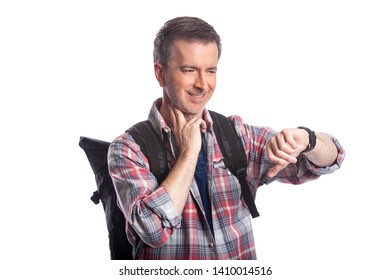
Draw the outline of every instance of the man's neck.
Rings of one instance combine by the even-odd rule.
[[[172,121],[171,119],[172,109],[171,109],[173,105],[168,106],[167,102],[170,102],[169,99],[164,99],[164,97],[163,96],[162,101],[160,107],[158,107],[158,109],[161,115],[169,127],[172,127]],[[183,113],[184,117],[187,122],[190,120],[199,116],[203,116],[203,111],[199,114],[192,114],[184,113],[182,110],[181,112]]]

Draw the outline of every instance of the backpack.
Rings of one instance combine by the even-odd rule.
[[[126,221],[124,216],[117,204],[117,198],[113,183],[108,171],[107,155],[109,147],[111,143],[87,137],[80,137],[79,145],[84,151],[95,175],[97,189],[92,195],[91,200],[97,205],[101,200],[104,208],[109,238],[110,255],[112,260],[125,260],[133,259],[132,252],[132,246],[127,238],[125,230]],[[233,124],[229,119],[222,115],[213,111],[209,111],[213,120],[213,127],[224,158],[225,165],[230,171],[239,181],[241,185],[242,196],[248,207],[253,218],[259,216],[254,200],[246,180],[246,175],[247,159],[240,139],[237,135]],[[148,159],[151,171],[160,185],[169,172],[166,153],[161,140],[149,121],[146,120],[138,123],[126,130],[134,139],[137,144],[140,145],[141,150]]]

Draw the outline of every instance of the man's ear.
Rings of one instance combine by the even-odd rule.
[[[166,86],[165,77],[164,67],[159,63],[158,62],[154,64],[154,70],[156,78],[158,81],[161,87],[165,87]]]

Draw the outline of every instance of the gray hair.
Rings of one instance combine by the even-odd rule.
[[[154,42],[153,58],[155,63],[157,62],[161,63],[165,67],[167,67],[169,61],[172,57],[172,47],[176,39],[177,40],[197,41],[203,43],[210,43],[214,42],[217,44],[218,52],[218,59],[220,58],[222,49],[220,37],[212,26],[203,20],[196,17],[177,17],[166,22],[156,35]]]

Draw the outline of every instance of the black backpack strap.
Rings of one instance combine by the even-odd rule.
[[[157,179],[158,184],[161,184],[166,177],[169,171],[166,151],[165,150],[162,141],[160,137],[154,129],[151,123],[147,120],[138,123],[126,130],[126,132],[132,136],[137,144],[139,145],[142,152],[148,159],[150,167],[150,170]],[[137,253],[140,245],[140,238],[137,234],[136,239],[136,251]],[[136,259],[138,254],[136,253]]]
[[[126,131],[128,133],[133,137],[135,141],[140,147],[142,152],[148,159],[151,171],[156,178],[159,184],[165,179],[169,171],[168,166],[167,155],[160,137],[154,129],[151,123],[148,120],[137,123]]]
[[[259,216],[253,197],[246,179],[247,173],[246,171],[247,167],[247,158],[240,139],[237,135],[233,123],[229,119],[222,115],[213,111],[209,111],[213,121],[213,127],[224,158],[225,165],[240,182],[242,195],[244,200],[250,211],[252,218],[255,218]]]

